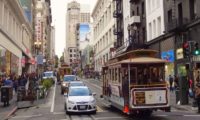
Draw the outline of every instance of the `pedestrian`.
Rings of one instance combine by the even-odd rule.
[[[13,86],[15,93],[17,93],[18,81],[17,77],[15,76],[13,80]]]
[[[177,89],[179,88],[179,83],[178,76],[174,75],[174,88]]]
[[[198,109],[198,113],[200,113],[200,75],[199,70],[197,76],[196,81],[196,85],[195,92],[195,96],[197,103]]]
[[[169,74],[169,79],[170,91],[173,92],[173,83],[174,81],[172,76],[170,75]]]

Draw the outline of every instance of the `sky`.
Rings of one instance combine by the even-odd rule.
[[[74,0],[51,0],[52,16],[52,25],[56,26],[55,27],[55,45],[56,55],[60,56],[58,57],[62,56],[62,52],[64,51],[66,36],[66,19],[67,3],[68,3]],[[90,9],[92,9],[89,11],[92,11],[95,5],[97,0],[75,0],[78,2],[82,4],[88,4],[90,5]]]

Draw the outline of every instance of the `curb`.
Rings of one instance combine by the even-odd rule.
[[[192,106],[191,109],[188,109],[182,106],[174,105],[172,105],[170,106],[178,110],[189,111],[196,111],[192,109]]]
[[[15,106],[6,116],[4,119],[4,120],[8,120],[9,117],[16,112],[17,108],[17,106]]]

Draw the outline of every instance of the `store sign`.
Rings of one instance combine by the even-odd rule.
[[[165,51],[161,53],[161,58],[169,62],[174,62],[174,50],[168,50],[170,51]]]
[[[145,104],[145,92],[135,92],[135,103],[138,105]]]
[[[37,64],[43,64],[43,57],[44,59],[43,55],[37,55]]]
[[[183,50],[184,49],[180,48],[176,50],[176,59],[183,59]]]

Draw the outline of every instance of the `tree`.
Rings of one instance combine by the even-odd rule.
[[[58,65],[59,59],[57,55],[56,54],[54,60],[55,58],[55,68],[58,68]]]

